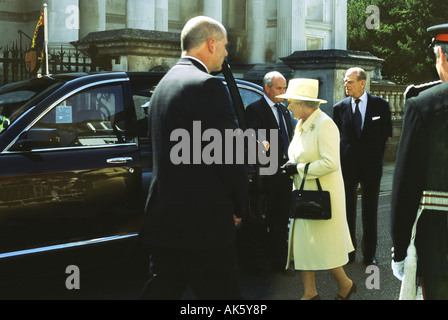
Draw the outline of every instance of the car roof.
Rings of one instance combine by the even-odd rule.
[[[50,75],[48,77],[64,82],[69,82],[75,80],[87,79],[94,80],[98,80],[116,78],[120,78],[124,79],[129,78],[133,80],[144,79],[149,77],[156,80],[161,78],[167,73],[163,72],[147,72],[132,71],[128,72],[87,72],[65,73],[60,74]],[[263,88],[257,84],[247,81],[240,79],[235,79],[238,84],[245,85],[249,87],[263,91]],[[221,80],[225,82],[224,77],[218,76]]]
[[[74,73],[69,73],[53,74],[43,77],[48,77],[57,80],[65,82],[69,82],[74,80],[87,79],[96,79],[101,80],[99,79],[121,78],[127,78],[127,74],[124,72],[96,72],[98,73],[93,72],[89,73],[81,72],[78,72]]]

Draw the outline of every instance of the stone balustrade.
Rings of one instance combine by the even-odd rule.
[[[391,112],[392,116],[392,120],[402,120],[404,112],[405,104],[405,100],[404,93],[407,87],[406,85],[384,84],[379,84],[372,82],[370,92],[375,95],[379,96],[389,102]]]
[[[403,117],[405,109],[405,100],[404,93],[407,87],[406,85],[401,85],[378,83],[372,82],[371,84],[370,93],[381,97],[389,102],[392,118],[392,128],[393,126],[392,140],[386,144],[386,148],[384,158],[385,162],[395,162],[397,150],[402,131]]]

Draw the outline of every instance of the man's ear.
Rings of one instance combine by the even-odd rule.
[[[363,88],[367,87],[366,86],[367,81],[366,80],[362,80],[363,82]]]
[[[447,62],[448,64],[448,58],[443,49],[441,48],[443,47],[439,47],[438,49],[439,51],[439,55],[441,60],[442,66],[446,64]]]
[[[207,43],[207,47],[209,51],[209,52],[213,54],[215,50],[216,42],[217,41],[213,38],[211,38],[207,40],[206,45]]]

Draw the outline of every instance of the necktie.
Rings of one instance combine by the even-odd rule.
[[[277,104],[274,106],[278,109],[277,110],[279,117],[279,123],[282,141],[283,143],[283,148],[284,154],[286,157],[288,153],[289,141],[289,140],[287,132],[283,118],[283,114],[282,113],[279,105]]]
[[[361,136],[362,118],[359,108],[360,99],[356,99],[355,102],[356,106],[355,107],[355,111],[353,115],[354,125],[359,138]]]

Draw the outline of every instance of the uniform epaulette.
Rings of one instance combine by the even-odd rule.
[[[405,99],[407,99],[418,96],[419,93],[425,90],[442,83],[441,79],[437,81],[434,81],[421,84],[417,85],[411,85],[407,87],[404,93]]]

